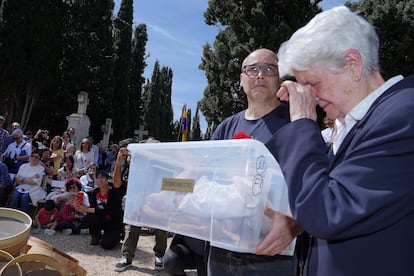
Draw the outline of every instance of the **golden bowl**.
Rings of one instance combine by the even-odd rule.
[[[26,244],[29,237],[32,223],[32,220],[30,216],[23,212],[15,209],[7,208],[0,207],[0,249],[5,251],[9,253],[15,257],[19,255]]]

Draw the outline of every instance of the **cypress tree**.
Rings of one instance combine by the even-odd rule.
[[[131,88],[131,94],[129,98],[129,135],[133,135],[135,129],[138,129],[142,122],[142,110],[143,106],[142,101],[142,88],[146,79],[142,76],[147,65],[145,60],[147,56],[145,52],[147,40],[148,40],[146,24],[139,24],[135,29],[134,34],[134,38],[132,44],[132,65]]]
[[[196,110],[195,115],[194,114],[191,130],[191,140],[198,141],[202,140],[201,133],[200,123],[199,110],[197,106]]]
[[[406,76],[414,73],[414,16],[414,0],[405,1],[391,0],[380,1],[366,0],[353,3],[347,3],[350,8],[358,12],[374,25],[380,40],[379,59],[381,67],[381,72],[384,78],[387,79],[396,75],[401,74]]]
[[[144,106],[143,110],[144,114],[144,125],[145,129],[148,129],[150,136],[155,136],[158,140],[160,135],[159,131],[160,119],[160,114],[159,109],[161,105],[161,78],[159,61],[156,59],[154,66],[152,75],[150,81],[147,81],[144,87],[143,102]]]
[[[113,119],[114,132],[113,139],[121,139],[126,137],[128,133],[129,105],[129,97],[131,93],[131,60],[132,38],[133,8],[133,0],[122,0],[117,18],[115,20],[115,56],[114,85],[114,94],[112,99]]]
[[[145,128],[149,130],[149,135],[153,136],[162,141],[172,141],[175,139],[172,135],[174,126],[173,121],[173,114],[171,101],[172,85],[172,80],[173,74],[172,69],[164,66],[160,69],[159,61],[156,60],[151,78],[151,80],[146,83],[144,87],[143,102],[143,115]]]
[[[161,105],[159,106],[160,120],[159,131],[160,135],[160,139],[164,141],[171,141],[173,137],[171,137],[172,130],[173,112],[171,99],[172,95],[172,88],[173,72],[171,68],[163,66],[161,69],[161,83],[160,99]]]
[[[113,92],[113,53],[112,20],[113,0],[86,0],[84,1],[73,1],[66,5],[66,12],[63,20],[64,24],[64,29],[62,34],[63,40],[63,58],[61,62],[61,89],[57,96],[59,100],[66,108],[60,115],[61,131],[66,127],[66,121],[65,116],[77,111],[77,96],[79,92],[84,91],[88,93],[89,101],[87,113],[90,118],[91,122],[90,134],[98,141],[102,134],[101,127],[105,123],[105,118],[111,116],[111,99]],[[57,108],[61,108],[60,104]]]
[[[57,89],[58,81],[58,69],[60,56],[61,2],[51,1],[53,0],[43,1],[2,0],[0,6],[0,95],[2,99],[0,110],[2,114],[7,114],[9,123],[17,120],[25,130],[33,117],[42,122],[46,116],[52,116],[53,114],[44,113],[38,114],[34,112],[36,105],[40,105],[50,98]]]

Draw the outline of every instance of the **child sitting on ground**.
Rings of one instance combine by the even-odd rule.
[[[87,225],[86,216],[81,214],[82,213],[77,212],[73,206],[73,202],[77,199],[78,194],[73,192],[69,192],[67,196],[67,201],[62,207],[60,213],[60,220],[57,225],[56,230],[62,230],[63,233],[67,235],[74,234],[81,234],[79,233],[89,234],[89,230]],[[84,194],[80,191],[81,195]]]
[[[52,200],[46,200],[44,207],[40,209],[37,213],[33,222],[33,225],[35,228],[36,226],[40,233],[43,228],[44,230],[44,234],[50,235],[54,235],[55,233],[55,229],[57,225],[57,221],[59,213],[58,209],[55,206],[55,202]]]

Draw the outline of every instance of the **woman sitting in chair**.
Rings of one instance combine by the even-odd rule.
[[[29,214],[30,208],[30,196],[29,192],[34,189],[38,186],[41,186],[42,178],[44,174],[44,168],[40,164],[40,150],[34,150],[30,155],[29,159],[29,163],[23,164],[19,169],[15,177],[15,189],[13,190],[9,205],[9,207],[21,210]]]

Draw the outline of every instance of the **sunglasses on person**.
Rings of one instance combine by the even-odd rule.
[[[30,157],[36,159],[40,159],[40,156],[32,154],[31,153]]]

